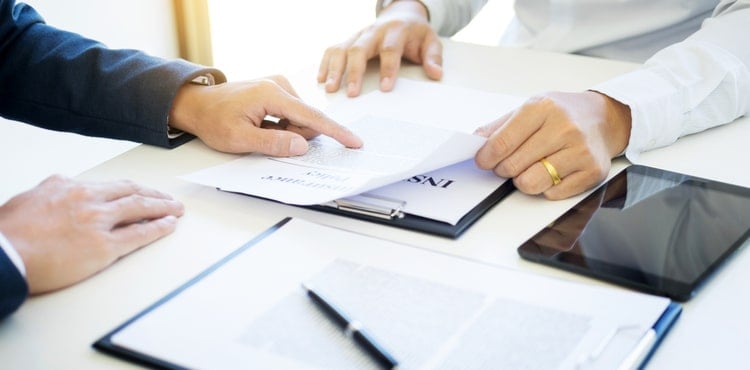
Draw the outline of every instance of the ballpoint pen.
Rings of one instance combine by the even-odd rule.
[[[312,300],[324,313],[329,318],[342,328],[345,332],[346,336],[350,337],[370,355],[381,366],[388,369],[398,369],[398,363],[395,358],[391,355],[380,345],[375,340],[364,328],[360,322],[349,317],[338,307],[330,300],[314,290],[310,285],[303,283],[302,287],[306,290],[307,294]]]

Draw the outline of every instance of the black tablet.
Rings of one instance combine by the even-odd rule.
[[[523,258],[561,268],[654,294],[663,295],[679,301],[687,301],[713,271],[734,252],[742,246],[750,234],[750,189],[742,187],[634,164],[620,172],[518,248],[518,252]]]

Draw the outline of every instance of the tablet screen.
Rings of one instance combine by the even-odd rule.
[[[643,166],[634,165],[625,169],[519,247],[519,252],[524,258],[549,264],[682,301],[687,300],[699,284],[732,252],[741,246],[750,233],[750,189]]]

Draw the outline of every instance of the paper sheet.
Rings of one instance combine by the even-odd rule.
[[[621,290],[562,281],[491,266],[311,223],[300,219],[294,219],[255,245],[237,254],[221,267],[111,337],[115,344],[188,367],[209,369],[276,368],[362,369],[375,368],[376,364],[319,311],[304,294],[300,283],[311,282],[370,330],[398,360],[402,369],[482,369],[491,364],[493,368],[594,368],[590,364],[597,363],[599,368],[614,368],[667,307],[668,299]],[[602,350],[614,345],[616,350]]]
[[[427,172],[471,158],[484,142],[485,138],[474,135],[379,117],[365,116],[348,126],[361,137],[365,143],[363,148],[357,149],[346,148],[327,137],[318,137],[310,142],[310,150],[300,157],[278,158],[255,155],[246,156],[225,164],[195,172],[184,178],[194,182],[217,187],[223,190],[238,192],[298,205],[313,205],[356,194],[383,186],[414,175]]]
[[[273,158],[252,154],[231,162],[183,176],[186,180],[222,189],[300,205],[321,204],[335,199],[370,191],[408,200],[404,212],[455,225],[467,212],[506,181],[496,177],[491,172],[479,170],[473,163],[474,155],[485,139],[470,134],[478,127],[495,120],[521,103],[523,98],[429,82],[421,82],[401,79],[393,92],[374,91],[355,99],[345,98],[331,105],[326,112],[339,122],[346,124],[365,139],[365,147],[359,150],[347,149],[329,138],[319,137],[312,141],[310,153],[292,158]]]

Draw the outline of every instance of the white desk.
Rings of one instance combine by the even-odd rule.
[[[602,283],[520,260],[516,252],[517,246],[581,198],[553,202],[515,192],[500,203],[456,241],[217,191],[182,181],[177,176],[234,157],[209,150],[198,140],[173,150],[139,146],[82,174],[81,178],[103,180],[126,178],[166,191],[186,203],[186,213],[174,234],[128,256],[92,278],[62,291],[29,299],[20,310],[0,324],[0,367],[11,369],[82,369],[127,368],[133,365],[96,352],[91,347],[92,342],[187,280],[255,235],[286,216],[298,217],[458,255],[480,259],[493,263],[598,284]],[[742,283],[750,279],[750,254],[745,251],[729,262],[693,300],[684,306],[684,313],[651,360],[649,369],[732,368],[747,366],[744,354],[750,323],[745,317],[750,307],[750,299]],[[607,78],[634,68],[633,64],[522,50],[511,50],[445,42],[445,83],[524,95],[546,90],[578,91]],[[745,119],[707,132],[682,139],[673,146],[643,154],[643,163],[734,183],[750,186],[750,174],[745,163],[749,150],[743,138],[750,138],[750,119]],[[304,80],[294,81],[295,87],[307,94],[318,94],[318,99],[325,99],[311,74]],[[419,67],[409,66],[404,69],[402,77],[424,78]],[[627,165],[624,160],[616,160],[612,173]],[[372,73],[365,86],[368,91],[376,85]]]

